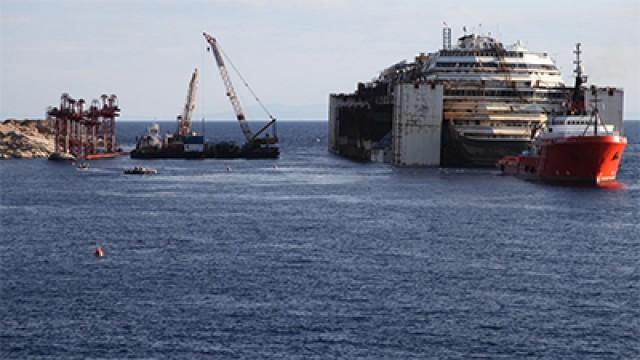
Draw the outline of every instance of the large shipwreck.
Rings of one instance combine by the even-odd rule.
[[[561,73],[547,53],[529,51],[519,42],[507,47],[491,36],[465,33],[453,48],[451,42],[451,29],[446,26],[443,30],[443,48],[435,53],[420,54],[411,62],[403,61],[383,70],[375,80],[367,83],[359,83],[354,94],[330,94],[329,117],[329,151],[355,160],[388,162],[400,166],[493,166],[502,156],[518,154],[529,146],[533,136],[554,114],[566,114],[572,97],[577,93],[588,99],[591,93],[583,84],[587,77],[583,75],[577,47],[576,84],[567,87],[563,82]],[[599,88],[603,116],[622,133],[623,92],[619,88]]]

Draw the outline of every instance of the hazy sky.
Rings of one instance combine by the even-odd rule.
[[[101,1],[59,0],[52,1],[0,0],[0,117],[42,117],[47,106],[57,104],[61,93],[68,92],[75,97],[94,98],[105,92],[119,95],[123,119],[173,119],[183,106],[188,80],[194,67],[201,68],[201,83],[195,117],[204,115],[232,119],[232,113],[212,58],[201,35],[203,30],[212,33],[264,102],[271,105],[276,116],[282,118],[326,119],[329,92],[352,92],[357,82],[373,78],[383,68],[402,59],[410,59],[420,52],[432,52],[442,47],[441,28],[443,20],[453,27],[453,37],[462,35],[462,27],[495,34],[507,45],[521,39],[529,49],[549,52],[560,66],[566,81],[570,81],[574,43],[583,42],[585,67],[592,83],[625,87],[625,118],[640,119],[640,0],[524,1],[426,1],[272,0],[217,0],[166,1],[123,0]],[[264,118],[245,91],[240,91],[243,103],[249,110],[249,118]]]

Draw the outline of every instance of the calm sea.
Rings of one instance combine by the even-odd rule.
[[[327,154],[326,122],[282,122],[279,127],[283,155],[280,160],[171,160],[133,161],[127,158],[94,161],[88,171],[44,160],[0,162],[0,359],[96,358],[363,359],[525,359],[638,359],[640,354],[640,122],[627,122],[628,145],[619,174],[619,190],[549,186],[501,176],[492,170],[395,169],[387,165],[355,163]],[[210,140],[241,139],[238,125],[230,123],[208,123],[207,136]],[[149,123],[121,122],[118,127],[120,143],[130,146]],[[124,176],[122,169],[139,164],[158,168],[159,175],[148,177]],[[104,247],[105,257],[98,259],[93,254],[96,245]],[[173,123],[163,123],[164,130],[173,130]]]

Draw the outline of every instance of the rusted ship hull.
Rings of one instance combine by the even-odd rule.
[[[344,94],[332,96],[330,101],[335,105],[330,108],[329,133],[329,152],[357,161],[370,161],[372,149],[376,147],[385,136],[391,132],[393,104],[385,88],[376,88],[368,89],[360,88],[358,94]]]
[[[337,155],[356,161],[371,161],[376,150],[386,147],[385,142],[397,141],[398,136],[392,133],[394,110],[393,99],[377,93],[364,93],[360,88],[358,94],[338,95],[331,98],[333,105],[330,110],[329,133],[329,151]],[[517,137],[487,139],[463,135],[453,119],[460,118],[459,113],[464,112],[465,116],[489,117],[497,114],[466,111],[467,109],[460,110],[461,106],[471,109],[476,107],[476,103],[469,101],[465,103],[446,101],[444,105],[443,115],[449,118],[441,122],[441,140],[440,167],[493,167],[497,161],[505,156],[518,154],[527,149],[531,142],[530,128],[542,122],[542,118],[527,118],[526,115],[519,119],[509,121],[525,124],[533,124],[528,127],[521,126],[522,136]],[[517,117],[517,114],[504,114],[498,113],[497,116]]]
[[[506,156],[518,154],[527,149],[532,141],[526,139],[518,140],[509,140],[491,141],[479,140],[468,137],[458,135],[455,130],[443,131],[441,159],[441,167],[493,167],[498,160]],[[372,161],[372,152],[375,151],[375,144],[383,139],[381,137],[365,140],[355,137],[350,138],[346,138],[347,141],[332,148],[330,152],[355,161],[364,162]]]
[[[446,167],[491,167],[495,166],[496,162],[506,156],[519,154],[530,146],[532,140],[526,139],[513,140],[515,139],[487,141],[475,139],[471,137],[461,136],[454,127],[449,127],[445,124],[443,131],[443,135],[441,159],[441,166]]]

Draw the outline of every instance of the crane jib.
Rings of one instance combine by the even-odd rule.
[[[195,108],[197,85],[199,77],[198,69],[196,68],[194,71],[190,81],[188,91],[182,116],[182,118],[179,122],[178,131],[179,135],[183,136],[187,136],[191,134],[192,130],[192,116]]]
[[[272,120],[257,133],[254,135],[249,126],[237,96],[223,59],[223,54],[215,38],[204,32],[203,35],[210,46],[216,62],[226,90],[226,93],[231,103],[242,131],[248,143],[258,143],[273,144],[277,143],[277,136],[265,139],[257,139],[257,137],[268,128],[273,126],[275,136],[275,119],[268,111],[235,67],[230,59],[229,62],[245,85],[263,109]]]
[[[225,67],[223,59],[216,47],[213,47],[213,53],[216,61],[219,67]]]

